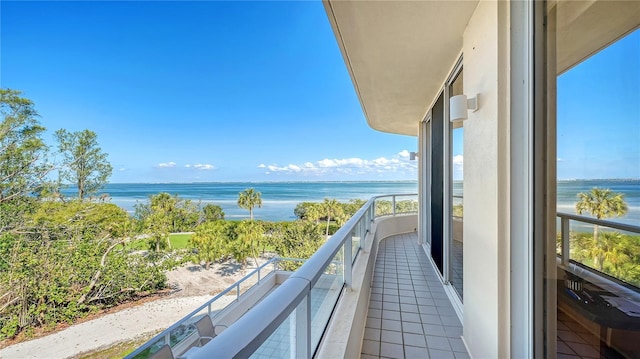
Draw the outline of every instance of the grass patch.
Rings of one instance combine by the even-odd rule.
[[[147,341],[153,337],[153,335],[149,335],[130,341],[118,343],[110,347],[103,349],[95,351],[82,353],[73,358],[80,359],[109,359],[122,358],[132,352]]]
[[[171,249],[183,249],[188,247],[188,242],[192,235],[192,233],[170,234],[169,239],[171,243]],[[126,248],[134,250],[148,250],[149,248],[148,239],[135,239],[137,240],[130,241],[125,244]]]
[[[191,233],[187,233],[189,234],[170,234],[169,241],[170,239],[172,249],[182,249],[187,248],[189,239],[190,239],[193,234]]]

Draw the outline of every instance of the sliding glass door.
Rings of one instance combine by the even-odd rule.
[[[544,357],[572,358],[640,358],[640,237],[640,1],[547,1],[546,6],[544,76],[537,79],[544,79],[544,141],[538,141],[536,155],[547,158],[536,170],[544,185],[537,188],[544,194],[544,203],[538,204],[544,213],[543,222],[545,236],[544,259]]]

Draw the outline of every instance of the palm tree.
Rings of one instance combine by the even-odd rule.
[[[609,189],[602,189],[595,187],[589,192],[582,192],[577,195],[579,200],[576,204],[576,210],[578,214],[589,213],[596,218],[600,220],[606,218],[621,216],[627,213],[628,207],[624,199],[624,194],[613,192]],[[604,258],[604,254],[594,255],[594,263],[602,272]],[[596,248],[604,248],[604,245],[599,241],[598,234],[598,225],[594,225],[594,233],[593,237]]]
[[[336,219],[344,214],[343,208],[341,204],[335,199],[331,199],[325,198],[322,204],[321,209],[321,213],[325,216],[327,220],[326,229],[326,236],[328,236],[329,228],[329,224],[332,218]]]
[[[250,220],[253,220],[253,208],[257,206],[261,209],[262,205],[261,193],[253,189],[255,188],[249,188],[244,191],[239,193],[239,197],[237,203],[239,207],[245,209],[249,210],[250,214]]]

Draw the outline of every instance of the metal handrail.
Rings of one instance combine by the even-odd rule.
[[[258,276],[258,284],[262,280],[260,273],[264,268],[272,264],[276,267],[280,260],[287,261],[292,259],[286,258],[275,257],[261,265],[224,290],[172,325],[146,342],[134,351],[125,357],[125,359],[129,359],[133,358],[162,338],[166,338],[170,337],[172,331],[178,328],[194,316],[202,311],[203,309],[208,308],[207,314],[211,315],[211,306],[213,303],[233,290],[236,289],[237,293],[236,301],[241,296],[240,291],[240,285],[251,277],[253,277],[257,272]]]
[[[352,268],[351,256],[358,253],[351,253],[351,243],[352,235],[363,219],[373,219],[373,213],[375,201],[380,198],[391,197],[395,205],[395,198],[401,196],[417,196],[413,193],[409,194],[384,195],[372,197],[323,245],[295,272],[282,284],[223,332],[208,343],[193,355],[193,359],[216,357],[227,358],[248,357],[260,347],[269,337],[294,311],[307,320],[296,318],[296,322],[305,328],[298,328],[296,343],[302,343],[307,348],[300,348],[296,345],[296,357],[304,357],[309,358],[311,354],[310,343],[310,293],[315,284],[336,255],[345,246],[344,271],[345,278],[343,283],[350,287],[350,279]],[[370,223],[366,223],[366,232],[370,231]],[[364,247],[364,238],[361,238],[360,247]]]
[[[557,217],[564,218],[581,222],[592,224],[624,231],[637,233],[640,234],[640,226],[631,225],[623,223],[608,221],[585,216],[566,213],[561,212],[557,212]]]

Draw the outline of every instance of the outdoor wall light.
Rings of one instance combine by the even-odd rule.
[[[410,154],[409,159],[412,161],[416,159],[417,156],[418,158],[418,152],[411,152],[410,151],[409,156]]]
[[[462,94],[450,98],[450,121],[454,122],[466,120],[468,118],[467,111],[471,109],[474,113],[478,108],[478,100],[479,94],[475,97],[468,99],[466,95]]]

